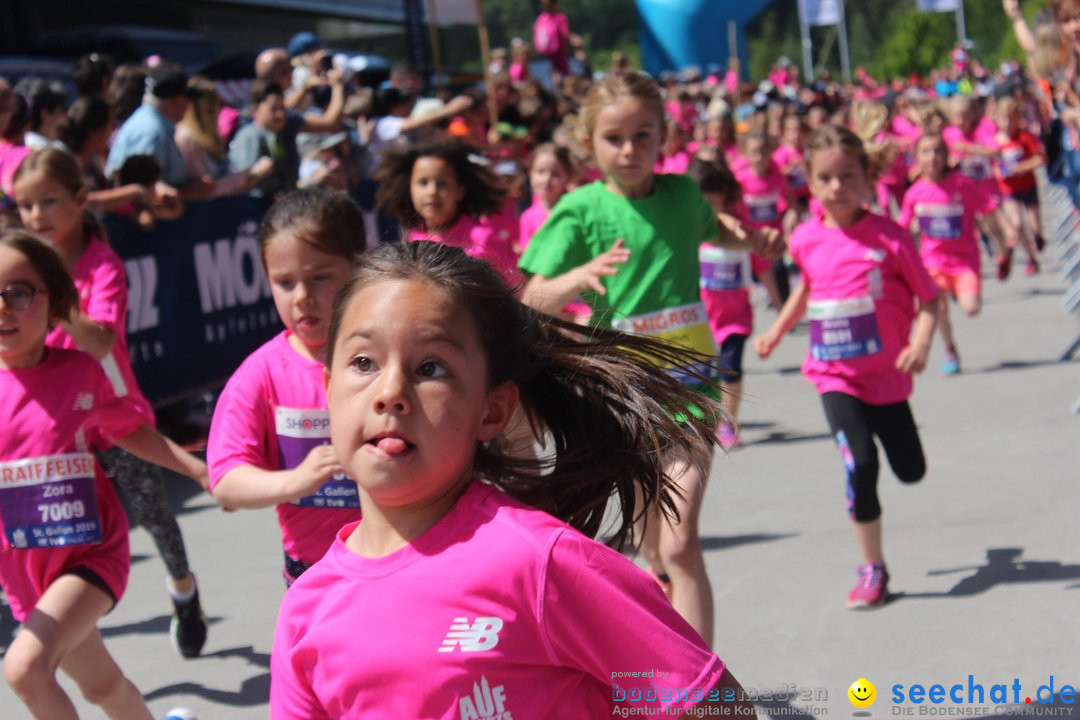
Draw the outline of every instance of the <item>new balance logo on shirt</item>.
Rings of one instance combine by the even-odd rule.
[[[491,650],[499,643],[498,633],[503,627],[503,621],[496,617],[479,617],[470,624],[467,617],[456,617],[453,621],[446,635],[438,652],[453,652],[457,647],[463,652],[478,652]]]
[[[73,411],[90,411],[93,407],[94,396],[90,393],[81,393],[76,395],[73,406]]]
[[[460,720],[513,720],[513,714],[505,709],[506,699],[504,685],[499,685],[491,688],[486,677],[482,676],[479,683],[474,682],[472,695],[460,698],[459,703]]]

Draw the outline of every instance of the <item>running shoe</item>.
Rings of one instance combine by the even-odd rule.
[[[942,373],[947,376],[956,375],[961,372],[960,360],[958,354],[953,350],[946,350],[946,357],[942,365]]]
[[[189,659],[199,656],[207,638],[208,625],[206,617],[200,605],[197,587],[192,598],[186,601],[178,601],[173,598],[174,612],[170,625],[170,638],[175,649],[185,658]]]
[[[736,428],[725,421],[718,426],[716,435],[718,443],[725,451],[734,449],[742,445],[740,436]]]
[[[671,600],[673,593],[673,587],[669,576],[665,573],[659,573],[650,565],[646,567],[646,571],[658,584],[669,600]]]
[[[1011,247],[998,254],[996,259],[997,263],[997,278],[1002,281],[1008,278],[1011,271],[1013,252]]]
[[[1027,276],[1032,276],[1039,273],[1040,268],[1038,262],[1034,258],[1030,258],[1024,269],[1024,274]]]
[[[865,564],[857,567],[858,581],[847,597],[846,604],[847,609],[865,609],[879,607],[886,602],[888,595],[887,585],[889,577],[884,564]]]

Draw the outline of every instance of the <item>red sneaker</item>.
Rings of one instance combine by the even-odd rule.
[[[1013,252],[1012,248],[1008,248],[997,256],[997,278],[1002,281],[1009,277],[1011,270]]]

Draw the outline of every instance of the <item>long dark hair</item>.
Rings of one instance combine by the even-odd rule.
[[[468,257],[461,249],[431,241],[386,244],[363,255],[349,280],[338,290],[330,322],[326,366],[332,370],[334,347],[349,300],[363,287],[386,280],[423,280],[441,289],[476,325],[487,360],[490,387],[510,380],[518,386],[523,409],[535,435],[554,440],[554,458],[512,458],[499,443],[476,446],[474,472],[519,500],[552,514],[592,538],[600,534],[608,501],[614,496],[620,512],[610,542],[619,548],[634,536],[635,500],[640,497],[642,511],[657,505],[668,517],[677,517],[673,499],[680,492],[665,469],[673,453],[704,466],[714,442],[714,429],[722,414],[719,404],[683,385],[660,366],[684,366],[711,360],[659,340],[604,329],[583,327],[541,313],[517,301],[488,263]],[[699,408],[702,418],[694,417],[689,408]]]
[[[421,157],[437,157],[452,167],[459,181],[465,189],[464,197],[458,208],[459,213],[477,217],[493,214],[502,208],[506,193],[494,172],[475,158],[477,151],[459,140],[441,140],[406,147],[388,152],[384,155],[381,167],[374,178],[379,184],[376,200],[378,206],[410,228],[422,227],[423,220],[412,204],[410,184],[414,165]]]

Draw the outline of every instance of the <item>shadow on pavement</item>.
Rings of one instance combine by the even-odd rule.
[[[975,370],[974,373],[982,374],[1006,371],[1023,370],[1042,367],[1053,366],[1063,364],[1059,358],[1051,359],[1029,360],[1019,361],[1001,361],[996,365]]]
[[[159,634],[168,635],[172,615],[161,615],[137,622],[107,627],[101,627],[100,631],[103,637],[107,638],[127,635],[146,635]],[[206,617],[207,623],[211,626],[216,623],[221,622],[224,618],[216,617]],[[164,597],[162,602],[168,602]]]
[[[1028,561],[1019,559],[1023,552],[1023,548],[993,548],[986,551],[986,565],[931,571],[927,575],[935,576],[974,571],[974,574],[960,580],[955,586],[945,593],[897,593],[895,598],[967,597],[983,593],[998,585],[1020,583],[1080,580],[1080,564],[1067,565],[1057,561]],[[1080,588],[1079,584],[1069,585],[1069,589]]]
[[[242,647],[230,648],[202,655],[203,658],[241,658],[247,660],[250,665],[269,669],[270,665],[270,653],[256,651],[252,645]]]
[[[832,440],[832,435],[828,433],[804,434],[795,434],[784,431],[771,431],[763,437],[754,440],[744,441],[743,447],[765,444],[787,443],[823,440]]]
[[[704,551],[727,549],[741,545],[762,543],[785,539],[798,536],[798,533],[777,534],[761,533],[723,537],[715,536],[706,536],[701,538],[701,544]]]
[[[239,689],[234,691],[208,688],[201,684],[188,682],[164,686],[145,694],[146,700],[151,701],[164,697],[175,696],[197,697],[213,703],[237,707],[250,707],[264,705],[269,702],[270,672],[265,672],[248,678],[241,683]]]

